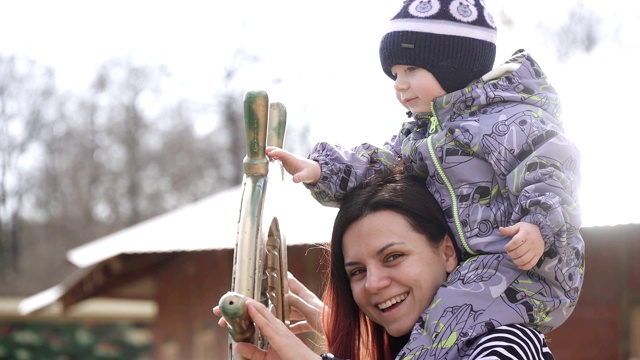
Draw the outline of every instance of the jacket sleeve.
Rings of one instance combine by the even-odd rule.
[[[402,128],[398,137],[401,157],[404,164],[405,172],[414,176],[417,176],[422,179],[426,179],[429,175],[429,169],[427,165],[428,161],[423,158],[429,156],[429,152],[427,143],[427,139],[430,134],[429,129],[431,124],[430,120],[425,119],[416,121],[405,123]]]
[[[365,143],[350,149],[345,149],[338,145],[333,145],[323,142],[316,144],[309,155],[309,159],[319,162],[321,169],[321,177],[317,184],[311,185],[306,185],[315,199],[325,206],[338,207],[343,196],[352,189],[361,185],[368,179],[378,173],[391,170],[399,161],[399,135],[395,135],[381,147]]]

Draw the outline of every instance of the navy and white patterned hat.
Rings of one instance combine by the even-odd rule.
[[[395,65],[408,65],[421,67],[432,73],[447,93],[461,89],[491,70],[495,61],[496,50],[497,30],[492,17],[486,8],[483,0],[405,0],[401,10],[390,22],[390,31],[383,36],[380,45],[380,59],[383,70],[391,78],[395,80],[390,68]]]

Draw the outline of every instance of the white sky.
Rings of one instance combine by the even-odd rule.
[[[392,82],[379,69],[378,42],[386,30],[387,22],[400,7],[402,0],[373,2],[340,0],[313,2],[290,0],[200,1],[192,0],[170,1],[113,0],[107,1],[67,0],[0,0],[0,54],[25,56],[55,69],[59,86],[81,92],[88,86],[99,66],[110,58],[128,56],[138,63],[153,65],[165,64],[173,75],[173,90],[177,96],[210,101],[221,85],[222,69],[232,62],[238,49],[262,59],[257,65],[247,64],[238,82],[243,90],[267,90],[272,101],[281,101],[287,106],[289,123],[310,124],[311,142],[326,141],[352,146],[364,142],[380,144],[396,133],[405,117],[393,94]],[[626,100],[640,81],[634,55],[640,46],[640,2],[629,0],[618,1],[614,7],[595,0],[582,1],[602,16],[604,32],[602,45],[588,56],[580,55],[564,63],[556,62],[553,46],[544,35],[544,27],[554,28],[564,23],[568,10],[578,0],[558,1],[544,0],[526,3],[503,0],[487,0],[496,17],[501,6],[515,21],[513,29],[499,28],[498,62],[502,62],[516,49],[525,48],[537,59],[562,97],[567,132],[583,150],[583,181],[581,195],[585,225],[595,225],[640,222],[640,191],[633,190],[638,177],[637,137],[640,126],[635,104]]]

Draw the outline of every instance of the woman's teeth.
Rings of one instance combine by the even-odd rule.
[[[407,297],[407,293],[400,295],[393,298],[383,303],[377,305],[377,307],[381,310],[383,310],[397,303],[404,301]]]

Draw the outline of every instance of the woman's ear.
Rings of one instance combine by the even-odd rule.
[[[458,261],[454,243],[449,235],[445,235],[445,236],[441,245],[442,247],[442,254],[446,270],[447,273],[451,273],[458,265]]]

